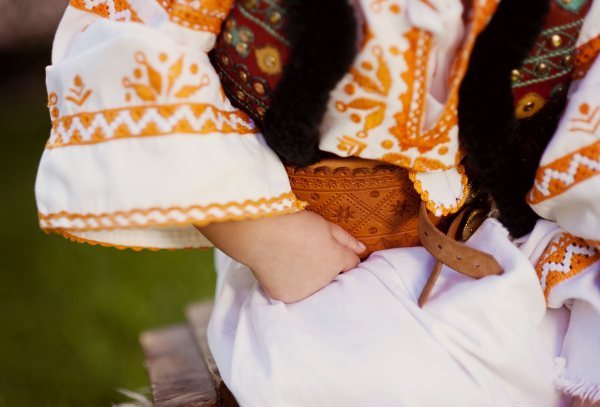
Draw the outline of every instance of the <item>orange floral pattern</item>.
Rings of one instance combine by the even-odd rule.
[[[138,16],[136,12],[131,6],[127,0],[71,0],[70,5],[80,10],[94,13],[102,17],[115,21],[128,21],[143,22]]]
[[[574,236],[568,233],[563,233],[560,237],[556,239],[548,246],[538,262],[536,268],[536,272],[540,281],[543,292],[547,302],[551,290],[558,284],[578,274],[600,259],[600,253],[592,247],[587,244],[585,240]]]
[[[175,0],[171,5],[170,16],[170,20],[175,23],[194,30],[211,32],[217,34],[220,32],[222,22],[226,17],[235,0]]]
[[[216,132],[246,134],[259,132],[250,118],[242,111],[227,112],[206,104],[176,104],[174,105],[148,106],[114,109],[91,113],[82,113],[63,117],[53,121],[51,136],[46,145],[47,149],[76,145],[93,144],[122,138],[169,135],[174,133],[205,134]]]
[[[89,215],[73,214],[64,212],[46,215],[38,213],[41,230],[61,232],[68,231],[84,231],[107,230],[122,228],[143,228],[161,226],[186,225],[191,224],[201,226],[214,222],[219,222],[235,220],[254,219],[289,213],[294,213],[305,208],[307,204],[297,199],[293,193],[289,192],[275,198],[253,201],[249,200],[243,203],[215,204],[204,206],[193,206],[185,208],[154,208],[143,210],[133,210],[126,212],[117,212],[110,214]]]

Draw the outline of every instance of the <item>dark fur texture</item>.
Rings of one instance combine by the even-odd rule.
[[[353,9],[346,0],[286,0],[289,15],[288,36],[291,46],[291,60],[284,68],[284,74],[274,91],[272,104],[265,117],[263,133],[268,145],[284,160],[297,165],[309,165],[318,161],[324,154],[318,150],[319,136],[319,128],[325,113],[330,92],[347,72],[356,54],[357,24]]]
[[[516,122],[510,76],[512,69],[519,68],[534,44],[549,8],[549,0],[502,0],[490,23],[477,40],[466,76],[461,86],[459,97],[459,124],[461,141],[466,148],[471,172],[493,198],[499,211],[499,219],[513,237],[523,236],[532,230],[538,217],[525,201],[526,194],[533,184],[537,163],[527,163],[521,158],[515,127]]]

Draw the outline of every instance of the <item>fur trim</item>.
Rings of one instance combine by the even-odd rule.
[[[525,163],[521,157],[515,127],[516,122],[510,76],[511,70],[520,67],[535,43],[549,8],[550,0],[503,0],[487,27],[480,35],[475,45],[467,73],[460,88],[459,118],[460,140],[466,148],[473,177],[479,181],[486,192],[490,193],[498,208],[500,221],[508,230],[513,237],[521,237],[532,230],[538,217],[525,201],[526,192],[532,187],[538,163]]]
[[[325,114],[330,92],[348,71],[356,53],[357,22],[354,9],[346,0],[286,0],[289,17],[287,33],[291,46],[290,62],[284,67],[283,76],[274,91],[271,106],[265,117],[263,133],[268,145],[283,159],[293,164],[305,166],[317,162],[324,154],[318,150],[319,138],[319,127]]]

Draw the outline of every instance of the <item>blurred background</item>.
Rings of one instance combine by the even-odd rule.
[[[90,406],[99,407],[128,401],[115,390],[120,387],[143,392],[148,383],[138,336],[143,330],[185,320],[183,312],[186,303],[213,295],[216,277],[214,272],[212,251],[135,252],[71,242],[58,235],[48,235],[39,230],[34,195],[36,169],[51,127],[43,69],[50,64],[52,37],[69,0],[0,0],[0,167],[0,407]]]

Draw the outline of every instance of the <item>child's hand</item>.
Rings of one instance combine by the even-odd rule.
[[[198,228],[216,247],[232,258],[249,267],[267,294],[272,298],[288,303],[300,301],[326,286],[340,273],[355,268],[360,261],[357,255],[365,250],[365,246],[340,227],[311,212],[304,210],[297,213],[253,220],[214,223]]]

